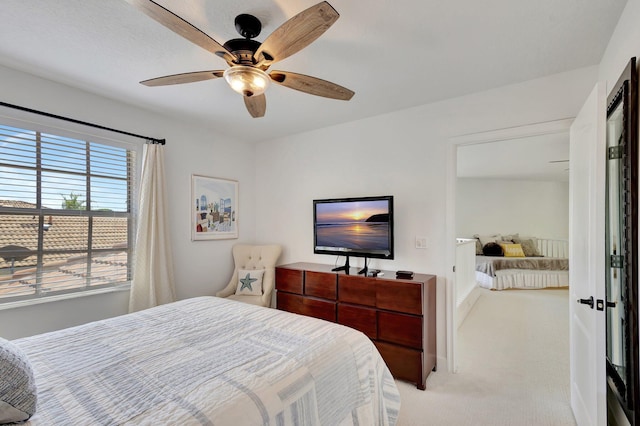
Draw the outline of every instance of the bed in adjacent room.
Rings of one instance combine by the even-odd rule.
[[[512,288],[520,288],[527,289],[561,287],[569,286],[568,259],[564,258],[516,258],[485,256],[476,256],[476,280],[479,286],[494,290],[502,290]]]
[[[477,284],[481,287],[493,290],[501,290],[513,288],[528,289],[569,287],[569,279],[568,245],[566,240],[548,239],[543,239],[532,237],[520,237],[519,234],[503,235],[498,234],[489,237],[485,236],[474,236],[478,242],[475,259],[475,274]]]
[[[392,425],[396,422],[400,403],[399,394],[392,376],[371,341],[363,334],[350,328],[316,319],[214,297],[199,297],[80,326],[12,341],[27,356],[35,374],[38,401],[36,412],[27,424],[38,425],[63,424],[201,424],[232,425],[285,424],[332,425],[345,424]]]

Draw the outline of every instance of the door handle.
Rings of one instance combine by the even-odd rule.
[[[593,296],[589,296],[591,297],[587,299],[578,299],[576,303],[589,305],[592,310],[594,306],[594,300]]]

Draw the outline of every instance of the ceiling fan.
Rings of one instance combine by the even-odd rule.
[[[262,28],[262,24],[255,16],[247,14],[238,15],[235,19],[235,28],[243,38],[231,39],[222,45],[194,26],[177,15],[152,0],[126,0],[133,6],[166,27],[195,44],[220,57],[227,62],[229,68],[225,70],[213,70],[190,72],[165,76],[139,82],[146,86],[160,86],[195,82],[223,77],[235,91],[242,95],[247,109],[253,118],[263,117],[266,110],[266,99],[264,93],[271,81],[286,87],[322,97],[343,100],[350,100],[355,92],[336,84],[311,76],[285,71],[272,71],[267,74],[267,69],[274,63],[290,56],[309,45],[327,30],[339,17],[337,11],[325,0],[301,12],[284,23],[272,33],[261,43],[252,39],[258,36]]]

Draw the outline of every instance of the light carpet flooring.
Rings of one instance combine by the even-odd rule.
[[[448,374],[446,365],[440,366],[436,372],[432,372],[427,380],[426,391],[421,391],[407,382],[396,381],[401,394],[401,407],[398,426],[429,425],[576,425],[570,406],[569,381],[569,312],[568,289],[490,291],[485,289],[458,331],[458,374]]]

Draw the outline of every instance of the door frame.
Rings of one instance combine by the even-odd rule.
[[[543,135],[561,133],[568,133],[574,117],[567,118],[475,133],[465,134],[449,138],[447,149],[446,171],[445,228],[447,245],[446,258],[447,265],[446,288],[447,367],[449,372],[453,373],[457,372],[457,299],[454,266],[455,268],[456,238],[456,210],[457,150],[459,146],[480,144]]]

